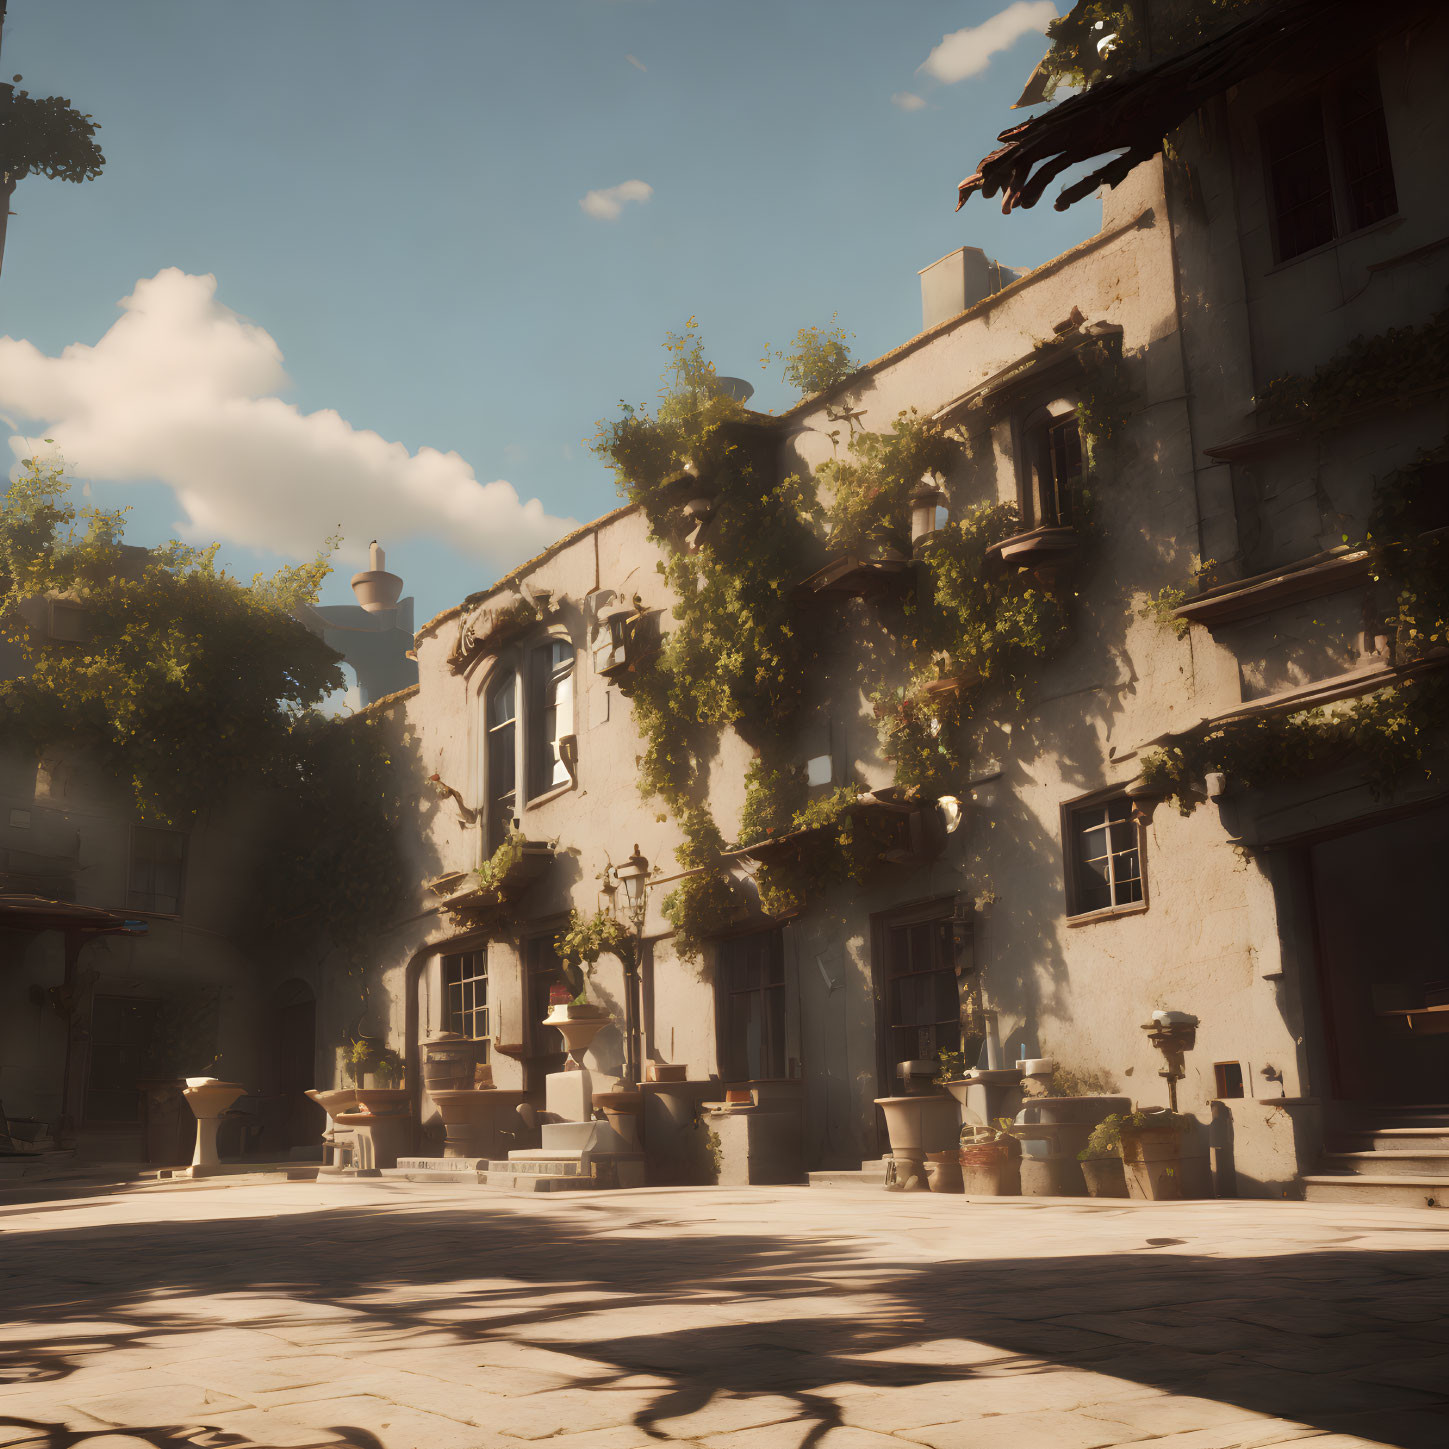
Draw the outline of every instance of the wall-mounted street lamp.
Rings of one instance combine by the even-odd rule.
[[[946,506],[947,496],[940,483],[938,474],[925,473],[908,497],[911,510],[911,539],[913,552],[919,553],[925,542],[937,529],[938,510]]]

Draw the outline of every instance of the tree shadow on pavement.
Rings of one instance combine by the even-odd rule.
[[[1412,1449],[1449,1444],[1449,1256],[1442,1230],[1427,1229],[1423,1250],[1322,1250],[1227,1259],[1172,1251],[1173,1239],[1152,1250],[1079,1255],[890,1263],[852,1234],[699,1232],[699,1221],[639,1220],[364,1208],[275,1216],[4,1232],[0,1292],[6,1326],[0,1338],[0,1389],[56,1382],[115,1353],[218,1325],[273,1333],[301,1322],[337,1322],[335,1342],[315,1333],[306,1352],[376,1351],[392,1334],[479,1351],[474,1389],[489,1391],[491,1345],[521,1344],[578,1361],[571,1388],[608,1389],[636,1375],[655,1386],[633,1423],[663,1440],[668,1422],[700,1411],[720,1397],[777,1397],[791,1404],[805,1447],[852,1420],[851,1405],[866,1390],[915,1389],[927,1423],[1000,1410],[1002,1387],[980,1391],[983,1409],[948,1386],[1012,1379],[1021,1408],[1065,1410],[1124,1396],[1143,1406],[1154,1389]],[[83,1444],[73,1429],[36,1422],[35,1443],[54,1449]],[[161,1449],[173,1449],[174,1428],[125,1431]],[[252,1443],[194,1427],[184,1444]],[[338,1443],[381,1449],[366,1431],[338,1429]],[[965,1405],[932,1420],[932,1389]],[[204,1300],[230,1294],[223,1317]],[[1166,1430],[1122,1430],[1123,1442]]]

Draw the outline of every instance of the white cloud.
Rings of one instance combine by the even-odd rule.
[[[904,111],[916,111],[925,107],[927,103],[921,96],[910,92],[896,92],[891,95],[890,99],[893,104]]]
[[[647,203],[653,195],[653,187],[642,180],[633,179],[608,188],[591,190],[580,200],[579,205],[588,215],[605,220],[616,220],[621,213],[624,204],[630,202]]]
[[[647,72],[647,66],[635,56],[631,52],[624,55],[627,62],[642,72]]]
[[[1008,49],[1029,32],[1042,32],[1058,14],[1053,0],[1015,0],[1012,4],[977,26],[964,28],[944,36],[920,68],[936,79],[951,84],[985,71],[993,56]]]
[[[504,564],[529,556],[573,525],[570,520],[550,517],[536,498],[524,502],[507,481],[480,482],[462,456],[424,447],[411,455],[403,445],[354,427],[332,409],[305,414],[276,395],[288,383],[279,346],[263,328],[242,319],[216,299],[216,279],[169,268],[144,281],[121,303],[122,315],[94,346],[74,343],[52,358],[26,341],[0,336],[0,407],[38,424],[80,477],[117,484],[160,480],[174,489],[185,515],[179,527],[191,541],[217,539],[305,558],[341,524],[348,558],[362,557],[368,538],[389,542],[422,535],[440,538]],[[38,450],[38,439],[12,436],[9,445],[18,459]]]

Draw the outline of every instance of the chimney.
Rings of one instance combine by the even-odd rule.
[[[359,605],[369,613],[389,612],[397,606],[403,586],[401,577],[385,571],[385,553],[376,540],[370,542],[370,569],[353,575],[351,586]]]
[[[927,330],[955,316],[1024,275],[1024,271],[1007,267],[989,257],[978,247],[965,246],[947,255],[919,272],[921,283],[923,330]]]

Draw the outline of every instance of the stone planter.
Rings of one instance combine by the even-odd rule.
[[[964,1194],[970,1196],[1020,1196],[1020,1160],[1008,1143],[991,1142],[962,1146],[958,1152]]]
[[[874,1099],[885,1115],[893,1167],[887,1178],[887,1185],[898,1190],[926,1190],[925,1154],[947,1149],[956,1142],[959,1132],[959,1115],[956,1103],[949,1096],[934,1094]]]
[[[601,1007],[591,1003],[577,1004],[561,1003],[553,1006],[543,1024],[557,1029],[563,1038],[572,1069],[582,1067],[584,1054],[594,1039],[612,1020],[611,1014]]]
[[[1211,1196],[1207,1157],[1185,1154],[1186,1136],[1175,1128],[1159,1127],[1135,1131],[1123,1130],[1121,1142],[1128,1196],[1141,1200],[1181,1200]]]
[[[925,1166],[928,1189],[933,1192],[958,1194],[964,1191],[961,1164],[959,1158],[959,1150],[926,1153]]]
[[[374,1115],[391,1115],[405,1111],[408,1105],[409,1093],[403,1088],[360,1087],[355,1089],[356,1107],[364,1112]]]
[[[486,1160],[502,1159],[516,1145],[517,1107],[527,1099],[524,1090],[491,1088],[431,1089],[429,1095],[438,1108],[445,1127],[444,1157]]]
[[[1089,1197],[1098,1198],[1125,1198],[1129,1196],[1124,1165],[1121,1159],[1116,1157],[1085,1159],[1080,1164]]]
[[[1020,1108],[1022,1074],[1018,1067],[994,1069],[974,1069],[961,1078],[944,1083],[945,1088],[959,1104],[961,1125],[985,1126],[1003,1118],[1014,1118]]]
[[[243,1085],[206,1077],[187,1078],[183,1094],[196,1119],[195,1149],[188,1172],[195,1178],[220,1171],[220,1160],[217,1148],[217,1138],[222,1114],[248,1091]]]

